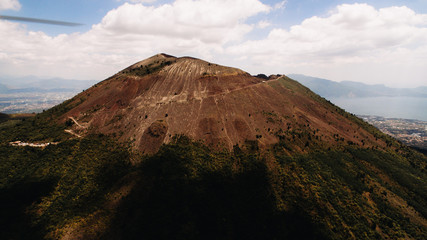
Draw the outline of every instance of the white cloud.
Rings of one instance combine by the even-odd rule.
[[[88,32],[63,35],[52,37],[42,32],[27,31],[24,24],[0,20],[0,73],[4,75],[26,75],[53,76],[78,79],[102,79],[110,76],[128,65],[157,53],[163,52],[179,56],[188,55],[202,58],[223,64],[239,67],[252,73],[302,73],[337,80],[369,81],[373,83],[383,83],[396,86],[402,83],[406,86],[424,85],[427,78],[427,14],[418,14],[406,7],[393,7],[378,9],[366,4],[339,5],[325,17],[312,17],[288,29],[280,28],[273,28],[266,37],[256,40],[248,40],[246,36],[253,36],[256,30],[271,26],[269,21],[264,20],[254,24],[247,24],[246,20],[254,16],[272,11],[275,7],[270,7],[257,0],[177,0],[172,3],[155,6],[125,3],[119,7],[108,12],[101,22],[93,26]]]
[[[157,0],[130,0],[130,2],[135,3],[152,3],[156,1]]]
[[[231,55],[248,55],[253,64],[252,69],[285,72],[303,72],[341,80],[372,81],[374,75],[377,82],[387,78],[390,85],[397,85],[402,82],[402,74],[412,78],[412,85],[426,84],[427,72],[422,65],[427,66],[427,14],[418,14],[406,7],[391,7],[378,10],[366,4],[357,4],[349,5],[345,4],[339,6],[326,17],[314,17],[304,20],[301,24],[293,26],[288,30],[279,28],[273,29],[265,39],[254,41],[249,41],[229,47],[226,51]],[[404,83],[409,84],[410,80]]]
[[[274,5],[274,9],[283,9],[285,8],[288,1],[286,0],[282,0],[284,1],[279,2]]]
[[[270,11],[270,7],[257,0],[219,0],[215,1],[205,0],[177,0],[170,4],[164,4],[157,7],[126,3],[106,14],[101,23],[94,25],[89,32],[52,37],[40,32],[27,31],[23,25],[6,21],[0,21],[0,38],[3,42],[0,46],[0,53],[6,54],[7,58],[0,58],[0,70],[3,74],[16,75],[16,73],[73,78],[93,78],[102,79],[131,64],[157,53],[162,52],[179,55],[191,55],[208,59],[212,59],[215,54],[223,52],[224,45],[239,41],[255,27],[244,23],[246,19],[252,16]]]
[[[171,4],[167,4],[157,7],[149,7],[141,5],[134,5],[126,3],[117,9],[110,11],[104,18],[101,24],[95,26],[95,29],[101,29],[111,33],[124,34],[133,34],[172,37],[189,40],[196,39],[206,43],[224,43],[235,40],[239,40],[243,35],[251,30],[250,26],[242,23],[242,20],[261,12],[267,12],[270,8],[256,0],[220,0],[216,1],[202,0],[198,1],[188,0],[178,0]]]
[[[264,20],[260,21],[259,21],[256,26],[257,26],[257,28],[263,29],[268,27],[271,26],[271,22]]]
[[[158,1],[156,0],[128,0],[128,2],[135,3],[152,3]],[[118,2],[125,1],[123,0],[115,0]]]
[[[0,0],[0,10],[20,10],[21,6],[21,5],[18,0]]]

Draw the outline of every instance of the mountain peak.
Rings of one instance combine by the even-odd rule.
[[[177,58],[174,56],[162,53],[160,53],[136,63],[127,68],[128,69],[132,69],[137,68],[143,66],[147,66],[155,64],[161,62],[171,61],[175,61]]]
[[[178,58],[167,54],[162,53],[158,54],[134,64],[120,72],[120,74],[124,74],[142,76],[159,71],[171,73],[175,75],[174,78],[184,78],[188,81],[203,77],[211,77],[230,76],[242,74],[243,75],[249,75],[249,74],[239,69],[218,65],[199,59],[187,56]]]
[[[81,124],[72,126],[81,136],[87,133],[102,133],[116,136],[119,140],[131,142],[134,148],[147,152],[156,152],[162,144],[170,142],[173,136],[182,134],[196,140],[201,140],[210,145],[232,149],[234,145],[269,146],[286,140],[292,151],[302,152],[308,150],[312,144],[333,145],[357,144],[365,146],[381,146],[386,144],[376,142],[376,138],[347,117],[337,108],[319,97],[303,86],[284,76],[277,76],[269,78],[254,77],[240,69],[222,66],[191,57],[175,57],[165,54],[158,54],[147,59],[132,65],[124,70],[78,95],[66,103],[66,109],[70,109],[61,116],[62,121],[72,118]]]

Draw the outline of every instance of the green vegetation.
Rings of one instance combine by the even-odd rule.
[[[163,67],[171,65],[174,62],[170,61],[166,61],[162,60],[164,61],[156,61],[147,65],[142,65],[139,67],[125,69],[122,73],[139,76],[140,77],[153,73],[160,71]]]
[[[256,154],[245,151],[236,146],[233,153],[225,152],[214,152],[203,144],[191,142],[187,137],[177,137],[171,144],[162,147],[158,153],[144,161],[137,171],[138,181],[132,192],[120,205],[108,231],[103,235],[102,239],[114,239],[118,236],[124,239],[298,239],[326,239],[324,229],[313,221],[306,211],[297,204],[293,204],[286,210],[279,209],[275,186],[272,183],[271,172],[266,164],[266,159]]]
[[[37,117],[23,119],[19,120],[11,120],[0,124],[0,144],[5,144],[12,141],[37,142],[56,142],[65,139],[69,136],[63,131],[65,128],[65,124],[61,126],[50,124],[50,118],[46,117],[47,113],[43,113],[36,116]]]
[[[272,153],[261,153],[250,148],[234,146],[234,152],[213,152],[202,144],[190,142],[185,136],[164,147],[155,155],[145,160],[137,170],[138,182],[133,191],[121,204],[108,231],[102,238],[109,239],[113,236],[120,236],[124,238],[165,239],[296,239],[336,239],[353,238],[357,239],[406,238],[425,239],[427,232],[425,226],[417,224],[416,217],[404,215],[402,208],[391,203],[400,198],[419,212],[424,212],[427,208],[425,199],[426,179],[425,170],[410,166],[405,158],[397,159],[393,154],[375,150],[366,150],[349,147],[345,149],[325,152],[320,151],[296,156],[283,156],[280,152]],[[383,181],[384,175],[396,177],[397,185]],[[374,170],[370,165],[389,166],[383,171]]]
[[[79,228],[79,234],[85,239],[343,239],[395,239],[404,238],[427,239],[427,157],[407,149],[400,149],[401,154],[393,150],[388,151],[359,148],[351,145],[329,150],[317,148],[308,153],[288,155],[284,140],[266,152],[259,149],[256,141],[249,142],[244,146],[235,146],[232,152],[224,151],[214,151],[201,143],[192,141],[184,136],[176,136],[170,144],[162,146],[157,154],[150,156],[142,156],[130,152],[126,145],[121,145],[104,135],[91,135],[82,139],[68,139],[63,135],[63,126],[57,126],[49,122],[52,113],[48,111],[36,117],[23,120],[0,128],[0,239],[56,239],[67,234],[67,230]],[[48,146],[43,149],[9,146],[8,142],[16,139],[21,141],[60,140],[61,144]],[[311,133],[290,131],[286,138],[290,138],[294,135],[308,143],[315,141]],[[116,193],[127,187],[131,190],[117,197]],[[264,113],[269,116],[274,117],[274,113]]]
[[[5,114],[0,112],[0,122],[6,121],[10,118],[9,115]]]
[[[102,207],[106,195],[117,181],[129,171],[129,155],[128,151],[105,137],[91,136],[81,140],[70,140],[55,146],[51,145],[42,150],[28,147],[15,147],[0,145],[0,211],[2,215],[0,219],[0,239],[40,239],[48,233],[52,234],[56,230],[87,216]]]

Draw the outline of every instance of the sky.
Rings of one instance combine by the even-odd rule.
[[[84,25],[72,27],[0,20],[0,75],[13,77],[34,76],[50,78],[55,77],[80,80],[103,80],[134,63],[159,53],[165,53],[177,56],[192,56],[223,65],[236,67],[253,74],[285,74],[296,73],[338,81],[353,81],[371,84],[382,84],[392,87],[410,87],[427,86],[427,0],[375,0],[367,1],[331,0],[140,0],[0,0],[0,15],[40,18],[79,23]]]

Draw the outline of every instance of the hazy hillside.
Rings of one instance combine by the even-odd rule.
[[[409,88],[391,88],[384,85],[370,85],[357,82],[346,81],[338,82],[333,81],[325,79],[307,76],[299,74],[289,74],[288,76],[298,81],[312,90],[323,97],[344,97],[348,98],[365,97],[397,97],[401,96],[414,97],[427,97],[427,87]]]
[[[0,83],[0,93],[4,93],[8,91],[8,89],[6,85]]]
[[[38,91],[41,92],[49,90],[52,91],[63,91],[63,89],[72,90],[70,89],[77,90],[75,89],[81,90],[85,89],[91,86],[98,81],[92,80],[73,80],[69,79],[53,78],[45,79],[32,76],[28,76],[26,77],[0,77],[1,84],[5,86],[12,92],[34,92]]]

